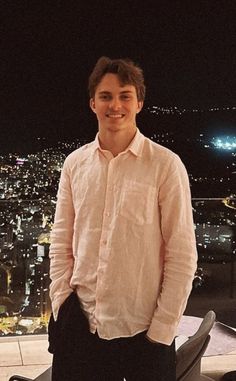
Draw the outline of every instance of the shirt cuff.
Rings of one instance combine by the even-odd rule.
[[[162,323],[156,320],[153,320],[146,334],[152,341],[160,343],[167,345],[171,345],[177,333],[178,323],[178,322],[171,324],[173,325]]]

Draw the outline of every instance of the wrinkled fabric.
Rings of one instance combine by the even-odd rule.
[[[111,152],[100,149],[98,135],[93,142],[78,149],[69,155],[65,161],[61,174],[55,218],[51,238],[50,257],[51,261],[50,272],[51,281],[50,293],[54,318],[56,321],[59,308],[72,291],[76,291],[90,324],[90,332],[97,332],[100,338],[107,339],[132,336],[147,329],[149,338],[169,346],[176,334],[178,323],[183,313],[191,288],[197,260],[195,238],[192,215],[191,198],[188,177],[184,165],[176,154],[144,137],[138,130],[128,149],[113,158]]]

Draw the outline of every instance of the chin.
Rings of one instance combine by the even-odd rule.
[[[121,131],[125,129],[125,127],[119,126],[109,126],[107,129],[108,131],[113,132],[117,132]]]

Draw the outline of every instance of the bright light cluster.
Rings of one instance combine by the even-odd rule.
[[[214,138],[213,137],[212,142],[215,148],[224,150],[228,150],[232,151],[236,150],[236,137],[234,136],[225,136],[227,137],[223,137],[219,138],[220,137]]]

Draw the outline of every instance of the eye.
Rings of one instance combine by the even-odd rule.
[[[105,101],[107,101],[111,99],[111,96],[108,94],[101,94],[100,96],[99,94],[99,99]]]
[[[122,94],[124,95],[121,95],[121,99],[123,100],[127,100],[131,99],[131,96],[126,94]]]

